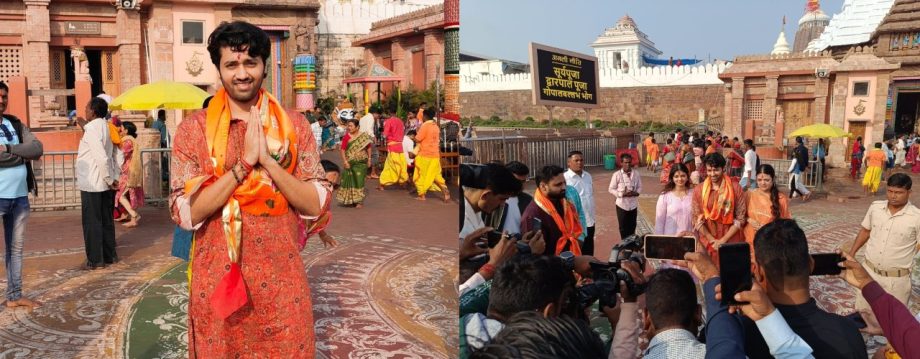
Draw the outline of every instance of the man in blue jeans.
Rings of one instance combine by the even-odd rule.
[[[38,303],[22,296],[22,253],[26,221],[30,212],[28,196],[29,191],[37,194],[37,189],[31,164],[31,160],[37,160],[43,153],[42,144],[17,117],[5,114],[8,101],[9,88],[4,82],[0,82],[0,215],[3,221],[5,254],[4,261],[7,277],[6,306],[10,308],[15,307],[24,307],[31,308],[38,307]]]

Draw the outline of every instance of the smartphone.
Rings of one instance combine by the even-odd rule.
[[[685,237],[658,235],[646,235],[645,240],[644,249],[646,258],[655,259],[660,259],[683,260],[686,253],[695,251],[695,238],[691,237]]]
[[[842,271],[838,264],[846,259],[837,253],[820,253],[818,254],[810,254],[814,262],[814,267],[810,275],[839,275]]]
[[[495,230],[494,230],[487,233],[487,244],[488,248],[493,248],[498,244],[502,237],[503,233],[499,231]]]
[[[748,304],[744,302],[739,302],[734,299],[736,293],[750,290],[752,286],[750,247],[747,243],[733,243],[731,244],[725,244],[719,247],[719,261],[721,284],[721,302],[725,305],[731,305]]]
[[[531,231],[541,231],[542,229],[542,220],[538,218],[534,217],[531,221]]]

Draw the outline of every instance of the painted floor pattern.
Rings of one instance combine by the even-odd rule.
[[[434,246],[418,245],[407,239],[358,234],[346,237],[336,237],[340,245],[333,249],[324,249],[318,240],[311,241],[302,253],[312,292],[317,340],[317,357],[322,358],[455,358],[457,345],[455,267],[456,250]],[[187,316],[188,294],[184,261],[164,256],[149,256],[142,260],[89,272],[72,269],[63,269],[44,275],[33,294],[45,304],[31,312],[23,310],[0,310],[0,358],[183,358],[187,356]],[[49,253],[31,253],[33,257]]]

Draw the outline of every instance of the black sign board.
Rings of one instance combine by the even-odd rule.
[[[597,107],[598,99],[597,59],[594,57],[534,43],[530,43],[531,74],[533,79],[533,104],[538,105],[543,105],[590,108]]]

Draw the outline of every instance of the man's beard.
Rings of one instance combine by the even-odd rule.
[[[548,192],[547,195],[547,197],[553,200],[560,200],[564,198],[565,198],[565,193],[563,192],[554,193],[552,192]]]
[[[224,85],[224,87],[227,91],[229,97],[233,100],[237,102],[247,103],[257,98],[259,94],[261,88],[262,80],[257,80],[253,79],[250,84],[250,89],[248,92],[244,93],[239,92],[235,87],[236,83],[231,82],[231,87]]]

